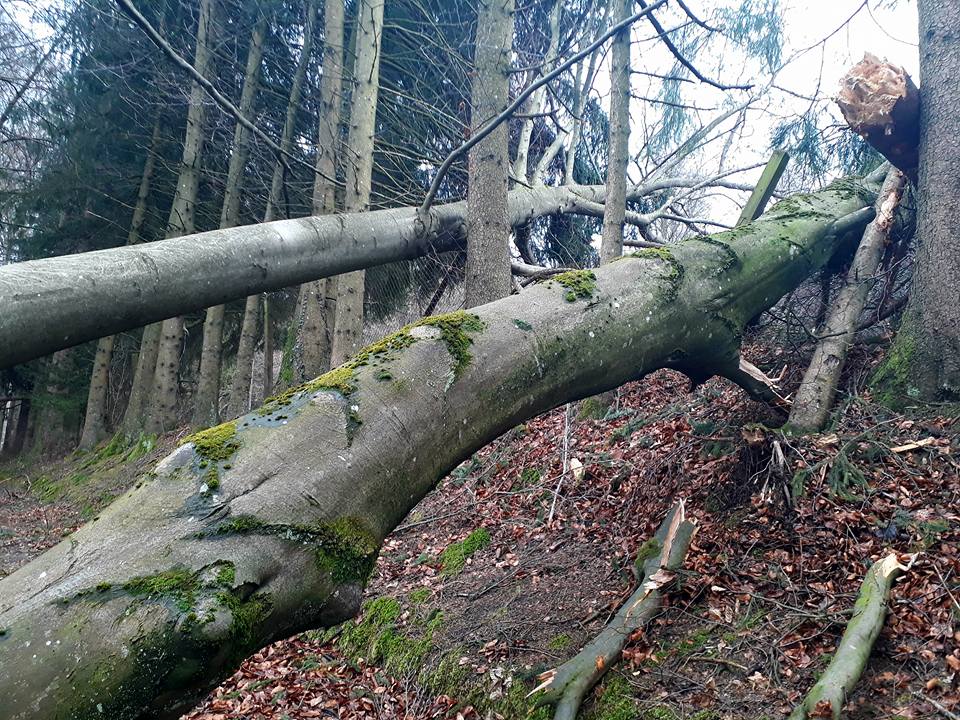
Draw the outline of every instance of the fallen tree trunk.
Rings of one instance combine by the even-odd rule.
[[[64,541],[0,582],[0,694],[5,718],[39,720],[65,717],[172,718],[195,702],[258,647],[306,628],[333,625],[353,615],[382,541],[439,480],[465,458],[519,422],[566,402],[594,395],[667,366],[699,378],[739,372],[739,334],[746,323],[826,263],[850,233],[862,233],[878,182],[841,181],[817,193],[789,198],[752,225],[660,249],[648,249],[596,270],[561,274],[513,296],[474,309],[426,319],[373,345],[348,363],[242,417],[195,435],[136,481],[137,486]]]
[[[901,565],[896,554],[890,554],[872,565],[865,577],[853,611],[853,615],[845,630],[833,659],[811,691],[789,716],[788,720],[805,720],[809,718],[831,718],[839,720],[843,707],[866,666],[873,646],[883,626],[888,608],[888,600],[892,584],[898,575],[910,567]]]
[[[82,342],[260,293],[387,263],[460,248],[467,218],[465,201],[433,207],[425,216],[408,207],[367,212],[306,217],[214,231],[133,246],[10,264],[0,268],[0,368],[12,366]],[[602,214],[603,185],[521,188],[509,193],[509,214],[512,225],[521,225],[536,217],[554,214]],[[687,178],[662,180],[632,188],[629,196],[634,199],[665,189],[705,184],[744,189],[740,184]]]
[[[575,720],[584,696],[619,658],[631,634],[647,624],[659,610],[662,599],[662,588],[673,580],[675,571],[681,567],[697,526],[686,519],[682,502],[674,506],[666,516],[653,539],[642,545],[636,561],[638,566],[642,565],[643,579],[640,585],[601,633],[576,655],[558,668],[541,675],[542,684],[531,695],[541,690],[544,694],[538,698],[538,703],[556,705],[554,720]]]
[[[880,191],[875,208],[877,216],[867,227],[850,266],[843,279],[843,283],[832,303],[823,326],[818,329],[820,338],[794,399],[788,423],[793,429],[803,432],[819,432],[827,423],[848,351],[853,342],[859,320],[875,280],[905,184],[905,176],[898,170],[891,168]]]

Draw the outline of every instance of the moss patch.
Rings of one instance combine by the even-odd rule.
[[[910,317],[905,315],[893,344],[886,358],[875,373],[870,383],[875,392],[876,398],[879,403],[892,409],[901,409],[912,398],[919,397],[919,390],[912,383],[912,363],[916,350],[916,340],[910,328]]]
[[[597,699],[591,711],[587,716],[591,720],[635,720],[638,716],[636,704],[629,683],[620,676],[612,676],[598,691]]]
[[[200,584],[195,573],[183,567],[177,567],[170,570],[153,575],[135,577],[121,586],[124,591],[134,596],[169,599],[180,610],[186,612],[191,610],[195,606],[197,592],[200,588]]]
[[[331,522],[312,524],[290,524],[266,523],[252,516],[243,515],[230,518],[217,525],[213,530],[197,534],[201,538],[239,534],[269,535],[288,541],[310,546],[313,550],[317,564],[323,570],[329,574],[333,582],[337,584],[364,582],[372,571],[380,544],[361,519],[350,517],[339,518]]]
[[[567,302],[574,302],[578,299],[588,299],[592,298],[597,289],[595,274],[590,270],[572,270],[553,276],[550,280],[558,283],[566,289],[564,297]]]
[[[653,260],[664,262],[668,264],[668,271],[660,278],[669,282],[670,288],[667,294],[666,301],[669,302],[676,298],[683,281],[684,273],[684,267],[680,261],[672,254],[669,248],[665,247],[658,248],[644,248],[632,254],[634,258]]]
[[[185,441],[193,443],[197,455],[205,461],[210,462],[219,462],[228,460],[242,446],[237,436],[237,430],[236,421],[230,421],[195,433],[187,437]]]
[[[364,606],[359,620],[347,623],[338,640],[338,645],[351,656],[365,658],[369,661],[380,664],[389,672],[399,675],[411,674],[419,669],[433,647],[433,637],[444,621],[438,611],[413,622],[408,630],[401,629],[397,624],[402,612],[401,604],[394,598],[386,596],[367,601]]]
[[[472,532],[462,541],[453,543],[446,548],[441,555],[442,573],[449,577],[459,574],[464,567],[467,559],[478,551],[490,545],[490,534],[485,528],[478,528]]]

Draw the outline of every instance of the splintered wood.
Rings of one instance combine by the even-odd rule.
[[[917,87],[904,69],[883,61],[867,52],[863,60],[850,69],[842,79],[839,94],[836,101],[848,125],[868,142],[915,183],[917,178],[919,129],[919,95]]]

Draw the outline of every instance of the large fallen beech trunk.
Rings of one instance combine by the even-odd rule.
[[[679,502],[670,510],[653,538],[641,547],[636,562],[643,572],[643,577],[640,585],[601,633],[572,658],[558,668],[541,675],[543,682],[531,695],[542,689],[543,695],[537,700],[542,704],[555,704],[554,720],[575,720],[584,696],[619,658],[631,635],[649,622],[660,609],[664,587],[672,582],[685,557],[696,530],[696,524],[685,519],[683,502]]]
[[[306,217],[214,231],[133,246],[10,264],[0,268],[0,368],[11,366],[75,344],[244,297],[373,266],[461,247],[466,221],[466,202],[435,206],[424,216],[409,207],[366,212]],[[509,195],[510,223],[521,225],[535,217],[554,214],[603,214],[604,186],[567,186],[514,189]],[[629,197],[638,198],[666,189],[707,184],[744,189],[742,185],[719,179],[678,178],[661,180],[630,188]]]
[[[914,557],[905,566],[900,563],[896,554],[890,554],[872,565],[865,575],[851,618],[845,630],[833,659],[809,693],[790,715],[788,720],[805,720],[809,718],[831,718],[839,720],[844,706],[867,664],[873,646],[884,624],[888,608],[888,601],[892,585],[899,574],[909,569]]]
[[[818,193],[788,198],[752,225],[658,250],[645,250],[596,270],[558,275],[516,295],[464,312],[426,319],[366,349],[352,361],[238,419],[193,436],[143,476],[101,516],[0,583],[0,718],[175,718],[260,646],[307,628],[333,625],[353,615],[382,540],[445,474],[479,448],[522,421],[565,402],[597,394],[666,366],[700,377],[737,372],[740,328],[823,265],[849,235],[861,233],[878,185],[841,181]]]

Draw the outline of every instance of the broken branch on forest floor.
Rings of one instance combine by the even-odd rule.
[[[900,563],[897,553],[891,553],[871,566],[866,574],[854,608],[854,613],[844,632],[833,658],[821,677],[801,703],[794,710],[787,720],[805,720],[809,717],[831,717],[835,720],[839,720],[844,705],[866,666],[873,646],[883,626],[888,608],[888,600],[893,581],[903,572],[909,570],[917,556],[910,556],[906,565]]]
[[[542,683],[529,694],[544,691],[537,704],[556,704],[554,720],[574,720],[584,696],[619,658],[632,633],[645,625],[659,609],[664,588],[676,578],[674,572],[681,566],[697,528],[696,524],[686,519],[683,501],[679,501],[667,514],[654,537],[640,547],[636,562],[643,564],[645,580],[621,607],[611,623],[575,656],[559,667],[540,675]]]

